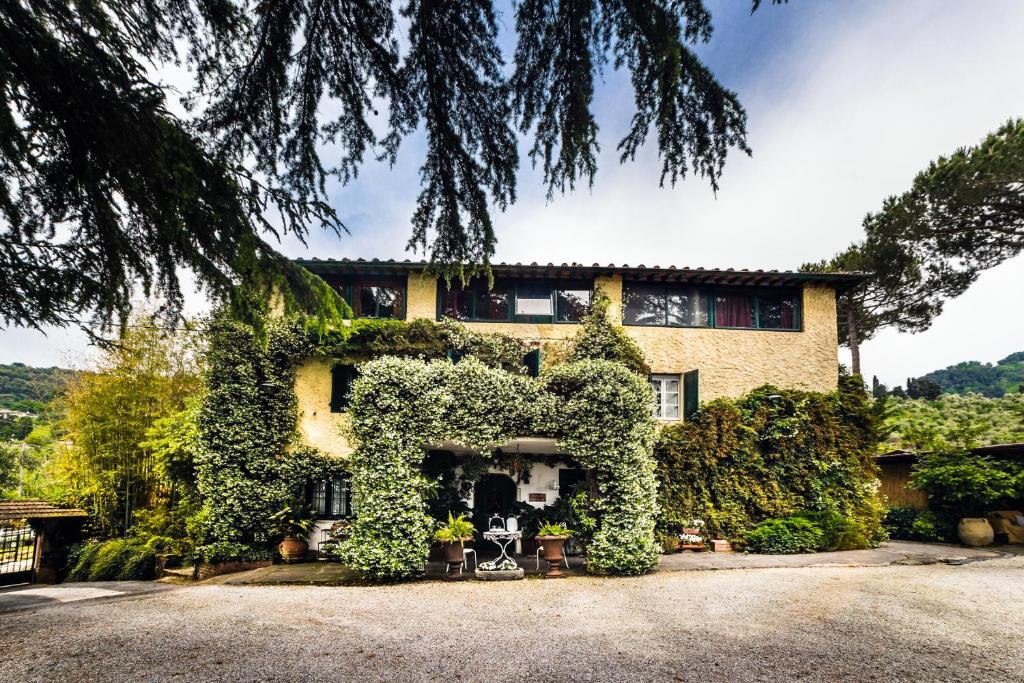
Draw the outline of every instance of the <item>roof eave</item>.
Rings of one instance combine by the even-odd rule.
[[[589,266],[575,263],[549,264],[495,263],[490,266],[495,276],[540,277],[562,279],[616,275],[643,282],[681,282],[706,285],[793,286],[815,283],[833,287],[837,292],[844,292],[864,282],[871,275],[867,273],[814,273],[793,271],[702,268],[652,267],[609,264],[594,264]],[[397,274],[412,271],[427,272],[432,264],[422,261],[367,260],[359,259],[323,260],[314,258],[295,260],[299,264],[317,274],[341,274],[347,272],[361,272],[371,274]]]

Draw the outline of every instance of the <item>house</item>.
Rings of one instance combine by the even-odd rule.
[[[824,392],[836,390],[838,376],[836,294],[861,282],[864,275],[851,273],[809,273],[691,268],[568,264],[494,264],[492,289],[484,278],[473,279],[465,288],[428,273],[423,262],[312,259],[298,262],[338,289],[358,317],[392,318],[402,320],[456,318],[473,330],[499,332],[520,338],[534,348],[573,337],[595,289],[600,288],[611,300],[610,314],[640,346],[651,368],[650,380],[658,401],[651,408],[658,420],[669,422],[684,420],[703,400],[739,396],[765,383]],[[345,456],[351,449],[338,430],[344,420],[343,382],[330,358],[312,359],[298,368],[295,387],[300,409],[299,430],[305,442],[330,454]],[[568,465],[535,464],[528,482],[514,480],[495,470],[478,484],[473,503],[479,508],[481,495],[497,510],[511,498],[539,507],[549,503],[579,479]],[[342,482],[322,482],[313,494],[319,511],[327,516],[344,516],[350,504]],[[557,446],[542,439],[523,439],[499,447],[525,455],[557,456]],[[441,445],[457,455],[454,445]]]

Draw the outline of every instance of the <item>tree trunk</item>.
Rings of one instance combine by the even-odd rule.
[[[847,309],[847,329],[848,343],[851,353],[851,372],[855,375],[861,375],[859,342],[856,317],[853,305],[848,302]]]

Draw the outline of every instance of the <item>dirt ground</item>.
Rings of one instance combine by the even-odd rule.
[[[380,587],[198,585],[134,591],[123,584],[119,594],[60,600],[61,591],[85,590],[83,584],[54,587],[50,602],[0,615],[0,680],[9,681],[238,680],[482,680],[611,681],[806,680],[1005,681],[1024,679],[1024,556],[952,566],[817,567],[670,572],[625,579],[577,577],[556,581],[536,579],[510,583],[428,582]]]

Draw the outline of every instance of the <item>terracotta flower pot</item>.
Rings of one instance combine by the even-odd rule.
[[[974,547],[978,547],[988,545],[992,543],[994,539],[994,531],[987,519],[983,518],[964,518],[960,520],[957,529],[959,538],[964,545]]]
[[[548,568],[544,578],[561,578],[565,575],[560,571],[560,565],[564,558],[564,546],[567,536],[537,536],[536,540],[540,542],[543,548],[542,553],[542,557],[548,564]]]
[[[280,543],[278,548],[282,558],[285,563],[296,563],[301,562],[305,559],[308,548],[308,543],[304,538],[287,537]]]
[[[449,565],[449,573],[456,574],[464,560],[464,544],[468,541],[473,540],[470,538],[466,538],[459,542],[442,542],[441,545],[444,561]]]

